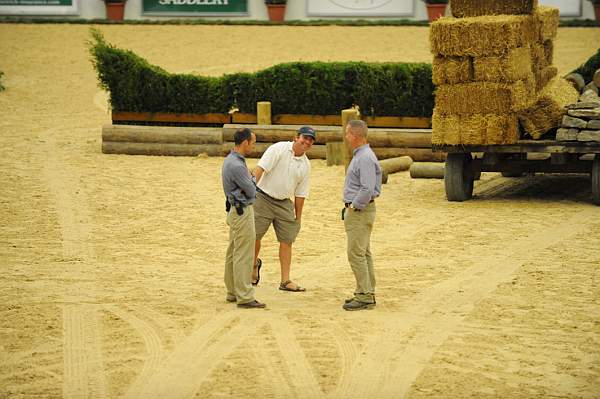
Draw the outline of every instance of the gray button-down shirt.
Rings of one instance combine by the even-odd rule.
[[[364,209],[369,203],[381,194],[382,175],[382,171],[376,156],[368,144],[366,144],[355,149],[353,154],[353,158],[350,163],[346,174],[343,195],[343,199],[345,203],[352,203],[353,207],[359,209]]]
[[[231,205],[235,207],[239,205],[246,206],[254,203],[256,196],[256,187],[254,182],[245,162],[245,158],[239,153],[235,151],[231,151],[229,155],[225,158],[222,169],[222,179],[224,194]]]

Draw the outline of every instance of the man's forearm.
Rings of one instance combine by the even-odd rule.
[[[257,166],[254,170],[254,174],[256,183],[258,184],[264,172],[264,168],[263,170],[260,166]]]
[[[294,206],[295,206],[296,220],[300,221],[301,219],[303,207],[305,199],[306,198],[299,197],[295,197]]]

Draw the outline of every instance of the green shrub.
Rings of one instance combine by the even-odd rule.
[[[591,57],[582,65],[572,72],[574,73],[578,73],[582,75],[586,83],[592,81],[594,74],[596,70],[600,69],[600,47],[597,52]]]
[[[1,70],[0,72],[0,91],[6,90],[4,89],[6,88],[2,85],[1,81],[2,77],[4,74]]]
[[[241,73],[225,75],[219,78],[205,77],[186,74],[171,74],[156,66],[151,65],[145,60],[130,51],[119,49],[107,43],[97,30],[93,30],[90,46],[94,66],[98,73],[101,87],[109,91],[111,105],[115,111],[191,113],[225,113],[234,107],[245,113],[255,113],[257,101],[272,101],[272,114],[292,114],[337,115],[342,110],[357,104],[364,115],[391,116],[431,116],[434,103],[430,64],[343,62],[299,62],[280,64],[255,73]]]

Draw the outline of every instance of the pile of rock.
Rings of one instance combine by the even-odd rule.
[[[600,83],[600,70],[596,70],[593,81],[585,85],[581,76],[576,74],[572,74],[568,77],[571,82],[577,81],[581,81],[577,88],[583,92],[579,98],[579,102],[565,106],[567,113],[562,119],[561,128],[557,130],[556,139],[559,141],[577,141],[584,142],[591,141],[600,142],[600,100],[597,82]]]
[[[567,115],[564,116],[561,127],[557,132],[556,139],[559,141],[593,141],[600,142],[600,101],[598,102],[580,102],[567,106]]]

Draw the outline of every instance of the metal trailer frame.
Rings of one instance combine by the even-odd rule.
[[[433,152],[447,152],[444,179],[446,195],[449,201],[464,201],[472,198],[474,180],[478,179],[482,172],[501,172],[503,176],[510,177],[521,176],[526,173],[591,173],[592,199],[596,205],[600,205],[600,142],[588,142],[541,140],[521,140],[514,144],[490,145],[438,145],[433,147]],[[549,153],[550,157],[546,159],[527,159],[529,153]],[[593,159],[582,159],[582,157],[592,153]]]

